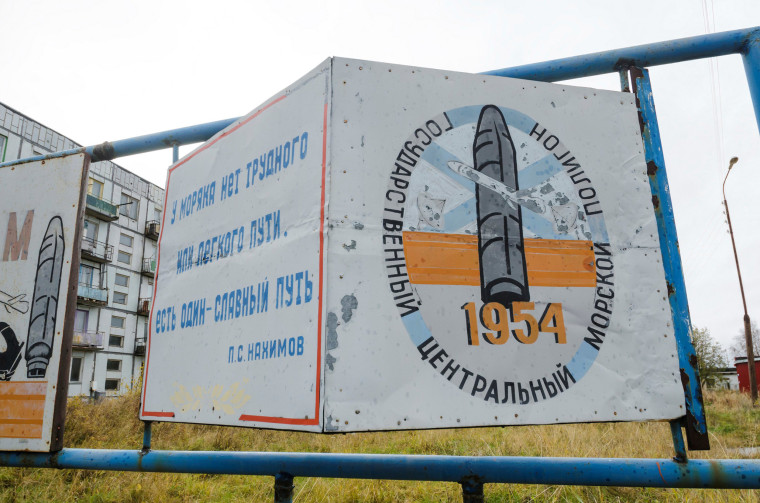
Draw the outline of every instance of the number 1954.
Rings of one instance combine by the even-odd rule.
[[[532,344],[536,342],[540,333],[554,334],[555,344],[566,344],[566,334],[561,303],[549,303],[537,321],[534,315],[535,306],[533,302],[512,302],[510,310],[500,303],[492,302],[483,305],[478,314],[475,302],[468,302],[461,307],[465,312],[468,345],[475,346],[480,345],[480,334],[487,343],[494,345],[501,345],[506,343],[512,334],[517,342],[524,344]],[[480,325],[486,329],[494,332],[480,332]],[[522,322],[526,322],[524,326],[515,327]]]

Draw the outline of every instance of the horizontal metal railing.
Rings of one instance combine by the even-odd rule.
[[[89,255],[94,258],[109,262],[112,260],[113,246],[103,242],[97,241],[91,238],[83,237],[81,249],[83,253]]]
[[[104,333],[92,331],[86,332],[77,332],[75,331],[73,336],[72,343],[74,347],[95,348],[103,348]]]

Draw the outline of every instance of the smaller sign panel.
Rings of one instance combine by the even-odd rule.
[[[70,156],[0,168],[0,450],[45,452],[60,449],[62,445],[76,290],[76,271],[79,265],[80,225],[83,215],[84,184],[90,158],[83,153]]]
[[[151,318],[141,419],[258,427],[295,428],[316,431],[321,429],[322,313],[322,273],[324,264],[329,61],[222,132],[170,168],[167,181],[165,212],[159,242],[159,262]]]

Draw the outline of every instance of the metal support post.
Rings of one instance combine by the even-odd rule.
[[[621,91],[629,93],[631,92],[629,79],[628,72],[628,68],[619,70],[619,75],[620,81]]]
[[[636,97],[640,123],[654,210],[657,223],[663,265],[665,274],[667,294],[670,305],[679,360],[681,379],[684,388],[686,411],[686,432],[689,450],[709,450],[709,442],[696,354],[690,339],[691,325],[677,235],[659,131],[648,70],[632,66],[630,70],[633,91]]]
[[[152,421],[144,421],[144,426],[143,443],[142,452],[146,453],[150,451],[151,447],[152,435]]]
[[[674,445],[675,455],[673,460],[680,463],[686,463],[688,459],[682,431],[683,422],[679,419],[677,419],[670,421],[670,427]]]
[[[463,503],[484,503],[484,484],[476,480],[468,479],[461,482]]]
[[[290,473],[281,472],[275,475],[274,494],[274,499],[275,503],[292,503],[293,492],[294,486],[293,481],[294,477]]]
[[[179,152],[178,147],[179,149],[179,145],[177,142],[173,142],[175,143],[172,143],[172,162],[175,163],[178,161],[179,157]]]

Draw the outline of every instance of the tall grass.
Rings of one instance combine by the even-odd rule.
[[[665,423],[627,423],[487,428],[328,435],[208,426],[162,423],[153,425],[153,449],[329,452],[512,456],[646,457],[667,458],[673,455],[669,426]],[[268,501],[273,500],[273,479],[268,477],[133,473],[92,471],[0,468],[0,500],[9,502],[22,501],[102,502],[117,501]],[[125,396],[96,404],[74,398],[69,404],[65,435],[67,447],[138,449],[142,442],[142,423],[137,420],[139,393],[132,392]],[[490,484],[485,489],[486,501],[758,501],[758,493],[750,491],[710,490],[686,490]],[[308,478],[296,478],[294,500],[300,502],[322,502],[461,501],[461,487],[456,483],[440,483]],[[746,396],[733,392],[722,391],[705,393],[712,450],[705,453],[689,453],[694,458],[738,458],[737,448],[760,445],[760,412],[753,408]]]

